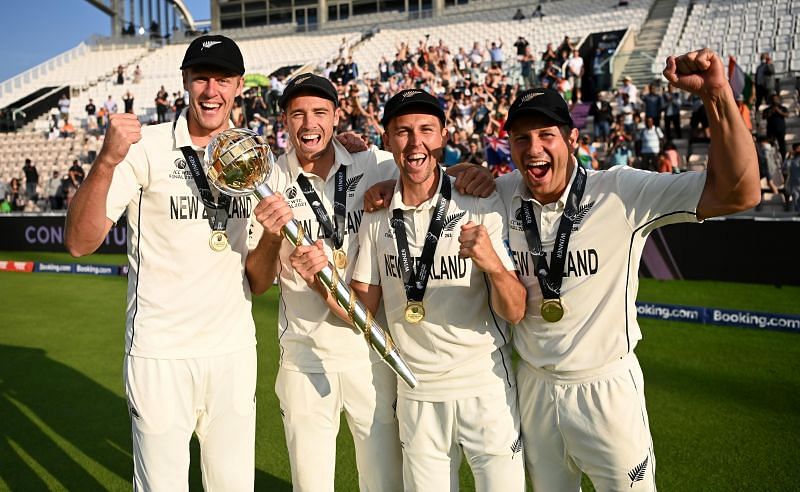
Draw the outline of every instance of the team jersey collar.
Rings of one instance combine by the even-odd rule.
[[[573,164],[573,171],[562,194],[555,203],[555,207],[562,210],[565,206],[568,195],[577,174],[577,166],[580,165],[577,161],[574,156],[572,156]],[[520,177],[515,194],[517,196],[526,201],[532,201],[533,203],[541,208],[542,204],[535,199],[531,194],[525,183],[524,179],[522,178],[521,171],[517,170],[520,172]]]
[[[435,207],[441,193],[442,179],[450,179],[450,177],[442,170],[436,193],[430,198],[418,206],[412,206],[404,204],[402,198],[402,178],[397,178],[394,191],[389,209],[392,210],[396,209],[407,210],[416,210],[431,209]]]
[[[173,125],[173,136],[175,149],[179,149],[182,147],[188,146],[192,148],[196,151],[204,151],[206,147],[194,145],[192,141],[188,128],[188,114],[189,108],[187,107],[182,110],[179,116],[175,121]],[[235,128],[233,122],[229,120],[229,128]]]
[[[334,147],[335,154],[334,163],[327,175],[326,181],[333,179],[340,166],[351,166],[354,162],[353,157],[335,137],[331,141]],[[292,149],[287,155],[287,161],[291,177],[293,181],[301,174],[303,174],[310,178],[321,179],[316,174],[305,172],[302,168],[296,155],[295,149]]]

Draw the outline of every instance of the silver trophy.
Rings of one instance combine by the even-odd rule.
[[[207,176],[210,182],[223,193],[232,196],[247,196],[253,194],[260,199],[274,194],[266,182],[275,164],[275,159],[270,149],[258,134],[248,129],[235,128],[223,131],[214,137],[206,147],[205,160],[208,169]],[[397,349],[389,332],[381,327],[351,289],[339,277],[336,269],[329,263],[317,274],[317,278],[334,296],[337,302],[348,314],[351,321],[364,335],[369,344],[409,387],[414,388],[418,381]],[[311,246],[313,243],[299,222],[293,219],[282,228],[283,236],[296,246],[303,245]]]

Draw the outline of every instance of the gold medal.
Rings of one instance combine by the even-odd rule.
[[[228,238],[225,231],[216,231],[212,231],[209,241],[209,245],[212,250],[218,252],[225,250],[228,245]]]
[[[424,307],[422,302],[418,301],[408,301],[407,305],[405,309],[405,320],[410,323],[414,324],[418,323],[424,319],[425,311]]]
[[[344,269],[347,265],[347,257],[343,250],[339,249],[333,249],[333,261],[337,269]]]
[[[544,319],[549,322],[556,322],[562,319],[564,313],[564,309],[561,303],[560,299],[543,299],[540,311],[543,318]]]

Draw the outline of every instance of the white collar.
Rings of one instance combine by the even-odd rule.
[[[175,148],[179,149],[183,147],[188,146],[196,150],[205,150],[205,147],[196,145],[192,142],[188,127],[188,114],[189,108],[185,107],[176,120],[173,126],[173,136]],[[229,128],[235,128],[233,122],[229,120]]]
[[[443,179],[450,179],[450,177],[445,173],[443,168],[439,168],[441,173],[436,192],[428,199],[419,205],[417,206],[405,205],[402,198],[402,179],[398,178],[395,185],[395,188],[390,205],[390,210],[398,209],[403,210],[414,210],[431,209],[437,204],[439,195],[440,195]],[[452,189],[452,182],[451,184],[451,191]]]
[[[340,166],[349,166],[354,163],[353,157],[334,136],[330,141],[334,147],[335,156],[334,157],[334,163],[327,175],[325,182],[333,177],[338,170]],[[312,173],[305,172],[300,164],[296,154],[296,149],[292,149],[287,155],[287,163],[292,181],[296,180],[299,175],[303,174],[309,177],[320,177]]]
[[[573,163],[573,170],[564,190],[556,202],[553,202],[556,208],[563,209],[566,203],[568,195],[576,176],[577,172],[578,163],[574,156],[571,156]],[[529,201],[533,201],[535,205],[544,206],[534,198],[527,187],[524,179],[522,176],[522,171],[518,169],[520,173],[520,179],[517,185],[517,188],[515,192],[515,196],[519,196],[522,200]]]

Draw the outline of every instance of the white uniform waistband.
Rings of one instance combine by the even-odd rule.
[[[611,376],[624,371],[631,367],[638,367],[638,360],[635,353],[631,352],[601,367],[586,370],[574,371],[554,371],[536,367],[525,361],[521,361],[522,368],[531,372],[537,376],[550,382],[558,384],[582,384],[606,379]]]

